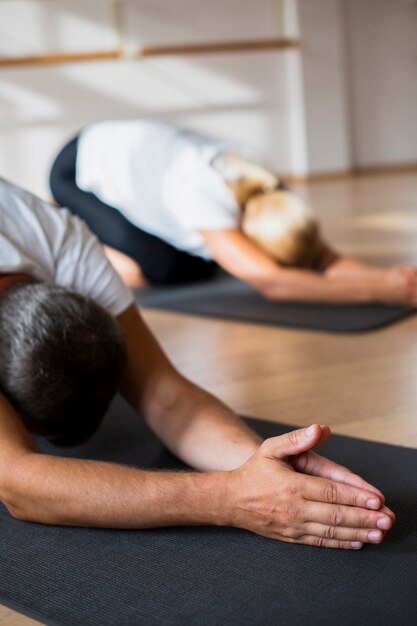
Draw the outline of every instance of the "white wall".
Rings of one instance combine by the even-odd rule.
[[[306,125],[307,167],[310,173],[388,164],[417,163],[417,2],[412,0],[298,0],[300,27],[303,44],[303,78]]]
[[[130,60],[52,66],[0,69],[0,174],[45,196],[47,192],[47,171],[53,155],[63,142],[83,125],[98,119],[143,116],[155,116],[248,146],[254,155],[262,158],[279,171],[302,170],[303,164],[292,140],[301,116],[294,118],[296,91],[286,88],[291,60],[298,52],[272,52],[183,57],[162,57],[146,60]],[[122,15],[127,44],[188,42],[265,37],[274,36],[282,26],[270,0],[213,0],[209,3],[202,0],[179,0],[169,3],[164,0],[124,0]],[[11,54],[63,50],[108,48],[115,45],[108,0],[92,0],[85,2],[70,0],[3,0],[0,4],[0,24],[7,24],[8,39],[3,41],[3,51]],[[285,0],[287,9],[295,6],[294,0]]]
[[[417,3],[409,0],[345,0],[348,32],[351,89],[352,87],[354,163],[361,166],[417,161]]]
[[[306,132],[307,168],[309,173],[348,169],[351,165],[350,120],[345,44],[343,0],[299,0],[299,16],[302,41],[303,84],[304,88],[304,108]]]
[[[82,126],[98,119],[154,116],[245,145],[279,172],[296,174],[347,169],[351,166],[417,160],[417,5],[401,0],[210,0],[125,0],[121,3],[125,44],[193,42],[268,37],[282,33],[295,36],[301,31],[302,51],[223,54],[101,62],[38,67],[0,68],[0,174],[44,196],[48,195],[47,172],[55,151]],[[0,0],[0,54],[25,54],[55,51],[107,49],[116,46],[110,0]]]

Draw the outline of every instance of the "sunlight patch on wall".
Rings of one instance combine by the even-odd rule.
[[[117,68],[113,62],[97,64],[92,73],[90,64],[62,66],[62,74],[70,78],[74,83],[87,86],[98,94],[106,94],[111,93],[114,98],[127,104],[137,105],[142,108],[151,108],[157,110],[175,109],[192,105],[207,106],[214,103],[251,102],[259,101],[260,93],[247,84],[243,84],[231,75],[223,75],[215,69],[211,70],[208,64],[196,63],[189,59],[172,58],[160,60],[137,60],[116,62]]]
[[[62,51],[91,50],[114,46],[114,34],[109,0],[96,0],[87,2],[80,0],[44,0],[40,1],[26,0],[1,0],[0,5],[0,54],[8,56],[30,54],[37,54]]]
[[[9,126],[11,121],[12,114],[14,122],[19,121],[39,119],[43,119],[48,120],[61,118],[62,110],[58,99],[32,90],[21,85],[17,85],[7,81],[7,75],[3,75],[0,84],[0,124],[3,122]]]

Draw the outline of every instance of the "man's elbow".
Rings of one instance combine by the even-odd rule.
[[[16,520],[37,522],[40,521],[37,507],[33,497],[32,490],[25,477],[20,470],[20,466],[18,462],[15,466],[11,465],[7,471],[0,472],[0,501],[12,517]]]
[[[10,491],[7,493],[2,493],[0,499],[0,500],[12,518],[22,521],[45,524],[62,525],[64,522],[57,518],[52,516],[48,511],[42,510],[37,506],[29,496],[27,496]]]
[[[0,500],[10,515],[15,519],[23,521],[36,521],[31,519],[27,506],[25,506],[24,498],[20,496],[13,492],[13,489],[3,487],[0,491]]]

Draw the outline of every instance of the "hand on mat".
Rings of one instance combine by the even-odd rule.
[[[398,266],[387,270],[384,283],[383,283],[386,294],[386,302],[390,304],[398,304],[406,306],[417,306],[417,268],[410,266]]]
[[[314,453],[312,449],[326,442],[330,435],[330,429],[324,426],[315,425],[277,437],[267,439],[247,462],[236,470],[230,472],[228,493],[231,512],[231,525],[247,529],[264,536],[294,543],[301,543],[321,547],[359,549],[365,543],[379,543],[395,521],[395,515],[384,504],[384,497],[378,490],[347,469]]]

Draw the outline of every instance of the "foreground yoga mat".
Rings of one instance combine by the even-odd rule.
[[[208,281],[185,286],[165,287],[155,287],[136,290],[136,303],[145,308],[151,308],[257,323],[335,332],[356,332],[376,329],[408,316],[413,311],[407,308],[374,304],[366,305],[335,305],[300,303],[273,303],[266,300],[248,285],[230,277],[222,277]]]
[[[70,625],[218,626],[335,625],[411,625],[417,623],[417,450],[335,436],[323,451],[330,457],[349,466],[380,487],[399,517],[395,528],[381,545],[367,547],[360,551],[328,550],[288,544],[266,539],[239,529],[208,527],[174,528],[139,531],[122,531],[51,527],[13,520],[0,506],[0,602],[49,624]],[[90,443],[70,451],[70,455],[121,462],[144,467],[181,467],[123,402],[117,400],[98,433]],[[290,428],[281,425],[251,420],[250,424],[264,436],[279,435]]]

